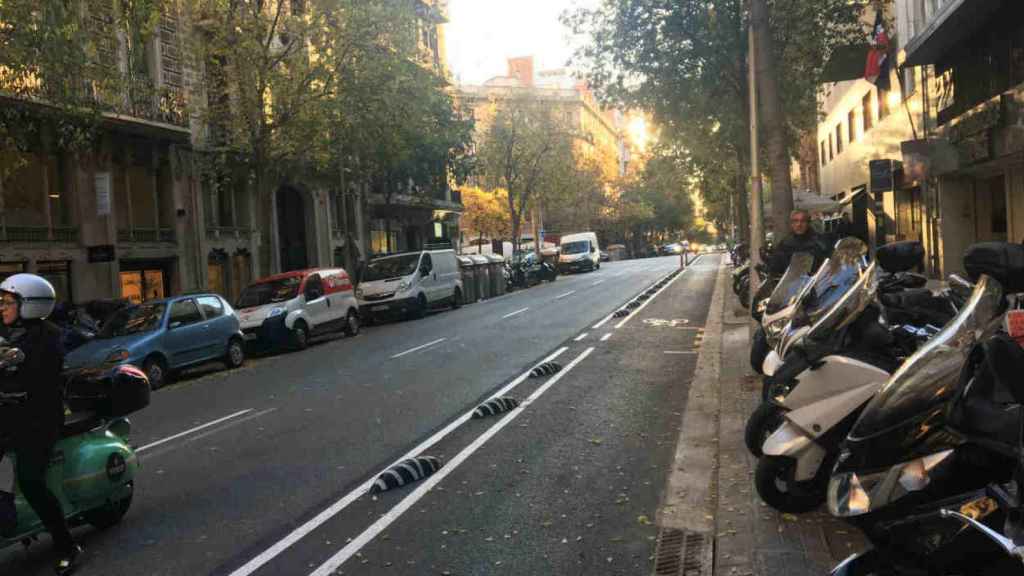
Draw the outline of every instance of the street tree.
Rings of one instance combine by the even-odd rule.
[[[575,56],[587,71],[588,80],[605,100],[650,112],[662,129],[662,139],[684,147],[696,176],[707,180],[706,190],[730,190],[733,207],[746,206],[745,177],[749,163],[749,131],[746,28],[750,18],[747,0],[707,0],[699,2],[679,2],[671,0],[604,0],[595,8],[578,8],[564,17],[567,26],[589,38]],[[785,102],[785,108],[762,110],[773,127],[772,114],[782,114],[777,130],[766,138],[773,153],[767,156],[773,197],[789,195],[789,151],[799,132],[814,129],[817,109],[816,95],[824,63],[833,48],[859,40],[863,33],[859,19],[863,3],[844,0],[778,0],[768,5],[767,21],[775,67],[776,102]],[[776,207],[792,202],[791,196],[773,201]]]
[[[511,232],[511,224],[507,207],[507,191],[500,189],[489,190],[474,186],[461,188],[463,207],[463,213],[461,219],[462,228],[470,235],[477,235],[476,245],[481,245],[485,238],[494,239],[505,239]]]

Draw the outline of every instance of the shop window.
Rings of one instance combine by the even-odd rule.
[[[223,295],[227,295],[227,288],[225,264],[220,261],[215,261],[211,260],[208,264],[208,290]]]
[[[848,142],[852,143],[856,138],[856,113],[855,109],[851,109],[848,113],[847,122],[847,134]]]
[[[147,269],[145,270],[127,270],[120,273],[122,297],[136,304],[147,301],[165,298],[165,276],[163,270],[157,269]]]
[[[36,272],[50,282],[54,287],[58,302],[73,302],[71,287],[71,261],[38,261],[36,264]]]
[[[232,270],[234,282],[232,284],[230,298],[232,302],[237,302],[242,289],[251,283],[251,256],[246,252],[241,252],[235,254],[232,258]]]
[[[49,228],[49,221],[47,217],[47,204],[58,209],[54,225],[60,225],[60,220],[67,221],[67,210],[62,201],[64,197],[61,188],[61,182],[57,159],[52,156],[45,156],[33,154],[26,154],[24,163],[13,175],[3,182],[3,215],[8,226],[33,227]]]
[[[0,262],[0,282],[15,274],[26,272],[26,262]]]

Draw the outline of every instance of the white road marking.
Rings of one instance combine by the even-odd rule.
[[[471,418],[476,407],[470,410],[402,456],[314,517],[292,531],[282,539],[248,562],[234,571],[228,576],[249,576],[342,511],[358,499],[366,494],[381,473],[403,461],[418,456],[440,441]],[[527,379],[535,365],[530,368],[485,401],[503,396]],[[568,347],[562,347],[540,361],[537,365],[552,361],[568,350]]]
[[[655,300],[662,292],[670,287],[677,280],[686,274],[686,272],[693,268],[691,261],[691,266],[689,266],[683,270],[669,281],[652,296],[645,301],[615,326],[616,329],[619,329],[635,316],[649,304]]]
[[[216,425],[231,419],[250,413],[254,409],[246,409],[198,426],[192,428],[165,438],[137,448],[135,450],[136,453],[140,453],[166,443],[182,437]]]
[[[601,342],[607,341],[612,335],[612,333],[610,332],[602,336],[600,339]]]
[[[603,280],[599,280],[597,281],[592,283],[591,286],[597,286],[603,283],[605,281]]]
[[[689,350],[691,351],[664,351],[664,354],[671,355],[677,355],[696,354],[699,352],[697,351]]]
[[[506,319],[517,315],[529,310],[529,307],[526,307],[519,310],[510,313],[503,316],[502,319]]]
[[[309,576],[331,576],[337,569],[358,552],[414,505],[446,477],[454,471],[488,441],[518,417],[528,405],[536,400],[594,351],[594,347],[590,347],[573,360],[562,370],[540,387],[519,406],[487,430],[460,452],[433,475],[428,478],[405,498],[387,512],[334,555],[312,572]]]
[[[614,313],[610,314],[602,320],[592,327],[592,329],[596,330],[600,328],[614,317]]]
[[[581,341],[587,337],[589,333],[585,332],[575,338],[574,341],[577,342]]]
[[[395,359],[437,344],[447,340],[447,338],[440,338],[433,341],[416,347],[405,351],[395,355],[391,356],[391,359]]]
[[[554,300],[558,300],[569,296],[577,292],[573,290],[568,292],[567,292],[558,296],[556,296]]]

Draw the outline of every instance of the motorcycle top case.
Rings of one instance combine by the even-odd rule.
[[[1024,245],[1001,242],[986,242],[973,245],[966,251],[963,260],[965,269],[972,279],[976,281],[982,274],[988,275],[998,281],[1007,293],[1017,293],[1024,292]]]
[[[924,253],[923,245],[916,241],[903,241],[891,243],[880,247],[876,250],[876,260],[883,270],[890,273],[906,272],[916,267],[923,261]]]
[[[114,418],[127,415],[145,408],[150,403],[150,387],[148,379],[142,371],[132,365],[121,365],[112,368],[80,371],[72,375],[68,381],[64,400],[72,412],[95,412],[97,416],[105,418]]]

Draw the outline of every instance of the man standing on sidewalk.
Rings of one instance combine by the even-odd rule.
[[[810,224],[810,215],[808,211],[801,209],[791,211],[790,220],[790,234],[780,242],[774,250],[771,260],[770,267],[773,273],[783,273],[788,267],[792,255],[799,252],[804,252],[812,254],[814,258],[814,269],[818,268],[831,252],[824,240],[813,228]]]

